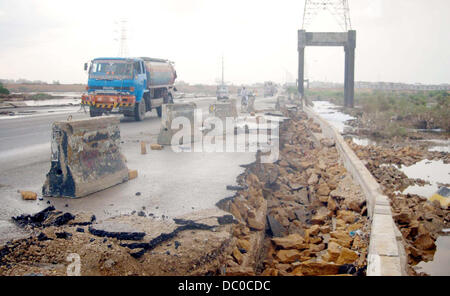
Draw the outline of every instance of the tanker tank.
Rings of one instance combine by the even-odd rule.
[[[173,85],[177,76],[176,72],[172,63],[168,60],[148,58],[143,57],[143,58],[147,72],[147,78],[148,88],[165,85]]]

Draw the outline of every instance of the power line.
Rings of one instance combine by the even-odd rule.
[[[348,0],[305,0],[305,4],[303,16],[302,29],[306,30],[313,20],[322,12],[327,11],[334,17],[336,21],[343,31],[347,31],[352,29],[349,10]]]

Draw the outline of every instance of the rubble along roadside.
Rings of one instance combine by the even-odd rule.
[[[57,211],[54,207],[50,206],[44,210],[33,215],[23,215],[12,218],[17,224],[29,230],[31,235],[27,238],[10,241],[0,247],[0,275],[5,276],[30,275],[65,276],[70,263],[67,259],[73,252],[79,256],[81,265],[80,275],[87,276],[101,275],[105,276],[132,275],[138,276],[169,275],[213,275],[225,261],[224,254],[231,254],[231,225],[233,218],[218,210],[211,210],[204,213],[195,213],[182,219],[159,219],[154,216],[144,217],[134,214],[113,217],[101,222],[96,222],[95,216]]]
[[[370,233],[370,222],[367,216],[366,202],[359,186],[354,183],[350,175],[341,163],[334,142],[327,139],[319,141],[312,133],[321,133],[320,127],[307,117],[306,113],[283,111],[291,119],[282,123],[280,133],[280,157],[276,163],[268,164],[259,161],[262,154],[258,153],[256,162],[248,166],[243,174],[238,177],[238,183],[241,187],[232,198],[225,199],[218,204],[219,207],[230,212],[239,223],[232,226],[236,244],[224,267],[227,275],[307,276],[316,275],[365,275],[367,264],[367,256]]]
[[[424,273],[415,271],[414,266],[423,261],[428,262],[433,260],[436,249],[436,241],[443,229],[450,227],[450,209],[441,205],[438,201],[432,203],[426,198],[413,194],[401,194],[407,187],[415,184],[424,186],[425,181],[418,179],[410,179],[392,164],[409,166],[425,159],[432,160],[443,160],[447,165],[449,162],[449,153],[441,152],[430,152],[419,147],[412,147],[360,146],[348,140],[349,146],[353,149],[358,157],[364,162],[366,166],[381,186],[384,192],[389,198],[394,220],[401,232],[403,237],[406,253],[408,257],[408,265],[407,270],[409,275],[427,275]]]

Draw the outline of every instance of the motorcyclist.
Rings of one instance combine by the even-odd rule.
[[[248,106],[248,93],[245,87],[242,87],[240,95],[241,97],[241,105],[244,106]]]

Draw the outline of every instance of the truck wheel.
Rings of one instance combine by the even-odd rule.
[[[145,117],[146,110],[145,101],[143,100],[140,101],[142,102],[137,102],[135,105],[135,112],[134,116],[136,121],[142,121]]]
[[[157,114],[160,119],[162,116],[162,106],[160,106],[156,108]]]
[[[90,108],[89,113],[90,113],[90,117],[97,117],[102,115],[101,112],[96,111],[94,108]]]

